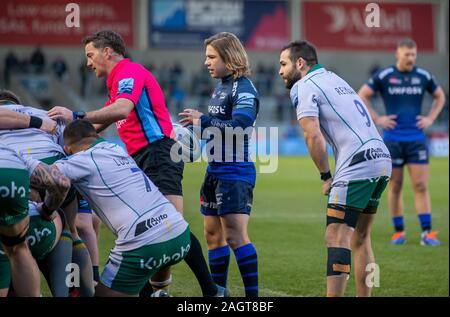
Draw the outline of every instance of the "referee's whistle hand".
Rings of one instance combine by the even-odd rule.
[[[51,119],[56,120],[61,120],[67,123],[73,120],[73,112],[70,110],[64,107],[63,107],[58,106],[54,107],[48,111],[48,115]]]

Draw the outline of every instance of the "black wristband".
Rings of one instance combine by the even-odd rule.
[[[331,178],[332,178],[332,176],[329,170],[328,172],[322,173],[320,173],[320,177],[322,181],[325,181]]]
[[[42,205],[42,210],[44,213],[45,214],[49,216],[53,214],[54,210],[49,209],[45,203],[45,201]]]
[[[30,119],[29,128],[35,128],[40,129],[42,125],[43,121],[41,118],[34,116],[30,116]]]

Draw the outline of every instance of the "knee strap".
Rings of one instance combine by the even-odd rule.
[[[341,248],[329,247],[328,250],[327,272],[327,276],[331,276],[340,275],[343,273],[350,274],[351,264],[351,250],[345,248]]]
[[[154,288],[161,289],[165,288],[171,285],[172,281],[172,273],[169,278],[167,280],[159,282],[154,281],[150,280],[150,283]]]
[[[345,206],[334,204],[328,204],[327,209],[327,225],[334,223],[344,223],[353,228],[355,228],[359,217],[359,212],[353,208],[349,208]]]
[[[24,242],[26,238],[26,234],[28,231],[29,225],[27,225],[25,229],[22,232],[15,236],[14,237],[6,236],[2,234],[0,234],[0,242],[7,247],[13,247]]]

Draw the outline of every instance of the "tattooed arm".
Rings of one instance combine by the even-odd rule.
[[[40,162],[34,170],[30,178],[30,185],[36,188],[45,189],[46,193],[44,201],[40,208],[46,213],[46,209],[52,211],[56,210],[63,202],[70,188],[70,180],[66,176],[62,174],[56,166],[49,166]],[[45,215],[49,217],[51,215]]]

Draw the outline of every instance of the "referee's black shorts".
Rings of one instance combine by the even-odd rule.
[[[166,137],[148,145],[132,155],[137,164],[164,195],[182,195],[182,182],[184,167],[184,161],[176,162],[172,161],[170,154],[171,147],[176,141]]]

